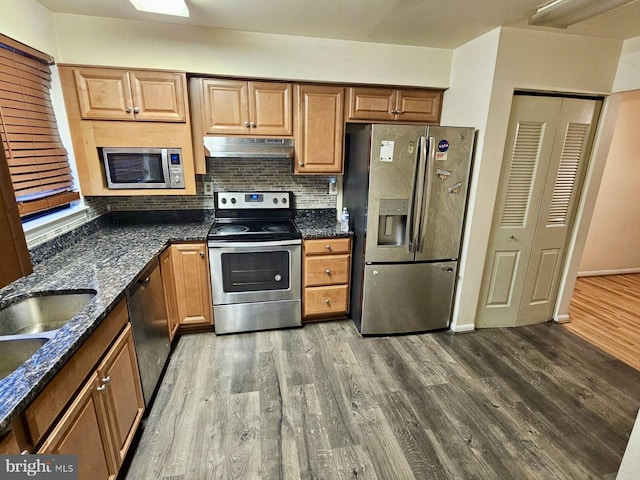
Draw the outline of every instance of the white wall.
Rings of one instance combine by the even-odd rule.
[[[441,121],[441,125],[460,126],[471,126],[477,129],[474,161],[469,194],[469,204],[458,272],[458,281],[462,282],[467,275],[467,264],[471,227],[474,222],[474,213],[482,196],[478,190],[479,173],[483,165],[483,150],[498,50],[500,38],[500,29],[496,29],[471,41],[455,50],[453,58],[450,90],[445,91]],[[468,322],[458,323],[460,319],[461,296],[458,288],[454,302],[454,310],[451,328],[455,333],[474,329],[474,324]]]
[[[553,32],[503,27],[501,31],[494,78],[488,112],[482,152],[477,159],[482,167],[477,173],[476,195],[473,199],[473,217],[468,227],[465,242],[469,247],[462,260],[465,264],[465,274],[459,285],[457,304],[458,308],[454,315],[454,322],[459,330],[471,329],[474,325],[494,208],[513,93],[517,89],[528,90],[599,94],[611,92],[622,42],[613,40],[575,36]]]
[[[402,46],[315,38],[219,30],[197,27],[65,14],[54,14],[61,62],[68,63],[173,69],[184,70],[195,73],[299,80],[353,82],[442,87],[449,87],[452,50]]]
[[[623,45],[621,56],[613,88],[613,92],[620,92],[640,89],[640,36],[625,41]]]
[[[637,240],[640,236],[640,202],[636,201],[640,187],[640,90],[621,94],[622,99],[609,152],[607,159],[580,266],[580,275],[589,275],[636,272],[640,271],[640,251]]]

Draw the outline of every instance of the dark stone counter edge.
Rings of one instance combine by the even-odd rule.
[[[9,413],[0,419],[0,436],[2,436],[12,423],[48,384],[98,327],[107,316],[126,295],[127,285],[104,310],[96,313],[90,327],[83,332],[69,349],[62,353],[57,363],[51,368],[38,380],[30,385],[29,392],[17,401]],[[118,222],[129,223],[136,223],[140,221],[141,217],[135,213],[123,212],[110,212],[42,245],[35,248],[31,253],[34,264],[46,261],[47,257],[55,254],[65,248],[67,244],[76,242],[81,237],[90,235],[105,225]],[[301,216],[297,216],[295,221],[304,239],[325,238],[347,238],[352,236],[352,232],[341,232],[335,217],[335,209],[308,210]],[[206,237],[191,237],[187,238],[169,237],[160,249],[152,255],[151,261],[172,243],[206,241]],[[190,212],[186,217],[187,221],[192,221],[197,218],[204,222],[212,222],[211,212],[197,213]],[[168,217],[162,214],[152,217],[156,221],[177,221],[173,213]],[[30,293],[22,293],[11,298],[11,303],[17,300],[34,296]],[[64,289],[50,292],[60,294],[65,293]],[[146,223],[149,223],[149,216],[145,213]]]

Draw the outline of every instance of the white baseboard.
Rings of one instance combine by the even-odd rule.
[[[450,328],[451,331],[455,333],[467,333],[475,331],[475,325],[473,324],[467,324],[465,325],[457,325]]]
[[[564,323],[568,323],[570,322],[570,318],[568,314],[562,314],[558,315],[553,319],[555,322],[560,324]]]
[[[593,271],[578,272],[578,277],[595,276],[614,275],[625,274],[629,274],[640,273],[640,268],[630,268],[626,269],[606,270]]]

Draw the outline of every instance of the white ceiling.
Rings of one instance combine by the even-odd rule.
[[[191,12],[189,19],[139,12],[126,0],[38,0],[40,4],[54,12],[193,25],[223,29],[360,41],[445,48],[455,48],[478,36],[499,26],[526,26],[528,17],[534,13],[537,7],[549,2],[546,0],[186,0]],[[640,0],[567,28],[569,33],[620,39],[625,39],[640,36]]]

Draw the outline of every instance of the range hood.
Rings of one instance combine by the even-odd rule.
[[[257,138],[205,136],[203,139],[206,157],[221,158],[293,158],[294,154],[294,140],[291,138]]]

